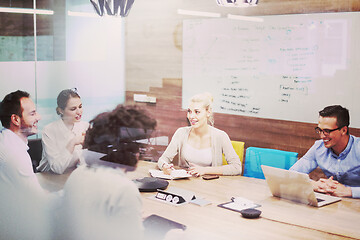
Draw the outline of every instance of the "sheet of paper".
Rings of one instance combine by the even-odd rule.
[[[231,201],[226,203],[220,204],[217,206],[221,207],[235,211],[239,212],[244,209],[255,208],[262,206],[250,200],[242,197],[232,197]]]
[[[203,207],[203,206],[210,205],[212,202],[206,199],[202,198],[197,198],[195,199],[190,201],[190,203]]]
[[[258,205],[253,203],[251,204],[241,204],[234,202],[229,202],[229,203],[222,205],[225,207],[233,210],[240,211],[244,209],[253,208],[260,206]]]

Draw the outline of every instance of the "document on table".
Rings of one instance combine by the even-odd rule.
[[[172,170],[170,175],[166,174],[162,171],[160,170],[150,169],[149,172],[152,177],[160,178],[165,179],[171,180],[175,179],[179,179],[188,178],[192,176],[192,175],[187,172],[186,170],[182,169]]]
[[[239,197],[234,197],[231,199],[232,201],[217,205],[220,207],[235,211],[239,212],[244,209],[255,208],[262,206],[260,205],[255,203],[245,198]]]

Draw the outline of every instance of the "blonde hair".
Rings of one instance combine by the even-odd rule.
[[[213,97],[210,92],[206,92],[198,94],[197,94],[191,97],[190,102],[190,103],[199,102],[203,103],[203,107],[208,111],[210,115],[208,117],[208,125],[209,123],[212,127],[214,125],[213,108],[212,110],[213,102]]]

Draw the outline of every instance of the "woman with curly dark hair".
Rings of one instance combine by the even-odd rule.
[[[90,122],[90,127],[86,134],[84,145],[84,147],[90,150],[107,154],[104,160],[130,166],[135,166],[137,162],[139,154],[139,148],[141,145],[138,140],[151,138],[150,137],[156,126],[156,120],[151,118],[145,110],[135,106],[128,106],[118,105],[113,111],[100,114]]]
[[[156,120],[150,117],[147,112],[135,106],[128,106],[118,105],[113,111],[109,112],[101,113],[90,122],[90,127],[87,131],[83,147],[89,150],[106,154],[104,160],[118,163],[119,168],[113,168],[101,166],[94,167],[83,165],[79,167],[71,174],[64,187],[64,209],[62,213],[64,217],[63,224],[60,228],[61,239],[133,239],[137,240],[143,238],[143,229],[141,213],[142,209],[142,204],[140,194],[135,183],[126,177],[125,172],[120,165],[136,166],[139,154],[139,140],[149,138],[156,126]]]

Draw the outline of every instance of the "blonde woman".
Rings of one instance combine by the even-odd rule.
[[[190,127],[181,127],[175,132],[170,143],[158,162],[158,166],[165,174],[170,174],[173,168],[173,159],[178,154],[179,159],[178,166],[188,168],[189,173],[195,176],[200,176],[205,174],[228,175],[240,175],[242,170],[240,160],[232,146],[229,136],[223,131],[213,127],[213,116],[212,107],[213,99],[210,93],[203,93],[195,95],[191,98],[187,113],[187,117],[190,123]],[[222,165],[222,154],[224,153],[228,165]]]

